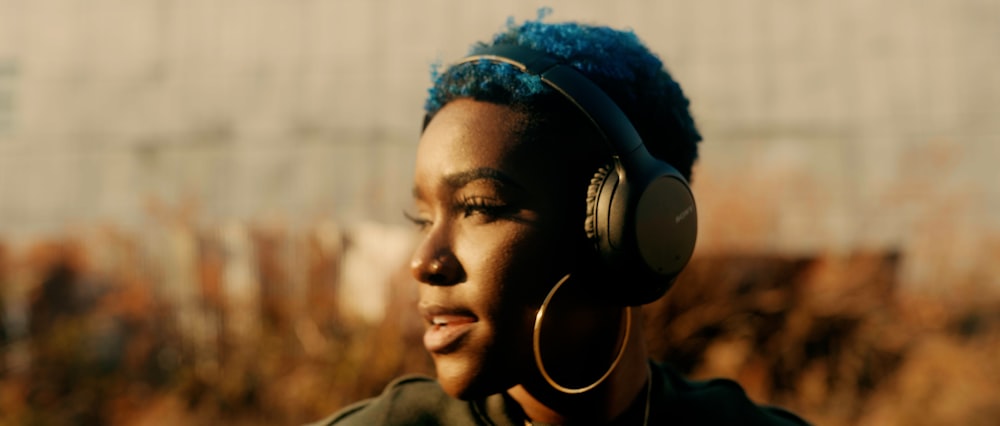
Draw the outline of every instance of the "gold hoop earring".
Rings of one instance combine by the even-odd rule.
[[[569,278],[571,274],[566,274],[550,291],[545,298],[536,315],[535,322],[533,328],[533,349],[536,366],[548,384],[561,392],[569,394],[580,394],[595,388],[606,380],[622,360],[629,339],[631,328],[631,306],[625,306],[625,316],[626,320],[624,337],[620,348],[614,360],[608,370],[595,382],[583,387],[577,388],[571,388],[558,384],[548,373],[543,364],[540,347],[540,337],[541,325],[544,315],[553,296],[558,290]]]

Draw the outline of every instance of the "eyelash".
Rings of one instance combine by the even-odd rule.
[[[457,206],[463,213],[466,218],[476,214],[480,214],[491,220],[504,216],[507,212],[508,206],[499,200],[483,197],[466,197],[458,201]]]
[[[455,211],[460,211],[464,217],[470,217],[476,215],[482,215],[488,222],[507,215],[509,206],[497,200],[483,197],[474,196],[461,198],[455,205]],[[408,212],[404,211],[403,216],[420,230],[424,230],[433,225],[433,221]]]
[[[415,225],[419,230],[423,230],[427,228],[432,225],[432,221],[413,215],[408,212],[404,211],[403,214],[404,217]]]

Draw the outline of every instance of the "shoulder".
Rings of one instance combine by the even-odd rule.
[[[405,376],[390,383],[379,396],[358,402],[342,409],[333,415],[310,425],[315,426],[335,425],[339,426],[362,425],[404,425],[465,424],[475,423],[475,414],[468,403],[453,398],[446,394],[435,380],[422,376]]]
[[[669,367],[657,365],[667,385],[672,389],[673,396],[669,409],[675,415],[679,415],[692,424],[731,424],[754,425],[809,425],[805,421],[788,411],[777,407],[757,404],[750,400],[742,388],[737,382],[727,379],[715,379],[703,381],[687,380]]]

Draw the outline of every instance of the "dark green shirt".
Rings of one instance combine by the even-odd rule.
[[[478,425],[523,426],[525,417],[518,404],[505,393],[495,394],[480,400],[464,401],[453,398],[446,394],[435,380],[420,376],[408,376],[390,383],[380,396],[351,405],[314,425]],[[743,390],[736,382],[724,379],[705,381],[688,381],[669,368],[651,362],[653,374],[648,425],[807,425],[805,421],[786,411],[777,408],[757,405],[748,399]],[[642,425],[645,414],[645,398],[638,398],[620,418],[613,420],[612,425]]]

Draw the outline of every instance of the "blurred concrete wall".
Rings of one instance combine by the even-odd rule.
[[[1000,119],[1000,3],[987,0],[853,0],[834,2],[790,0],[449,1],[359,0],[0,0],[0,234],[15,237],[59,230],[67,225],[109,222],[138,227],[147,222],[149,199],[171,204],[194,199],[201,220],[211,222],[231,218],[278,217],[296,222],[331,216],[350,223],[364,218],[394,223],[409,202],[411,166],[430,63],[459,57],[473,40],[485,39],[500,28],[507,17],[533,18],[539,5],[553,6],[552,20],[581,20],[632,28],[662,57],[688,93],[705,140],[695,185],[703,215],[702,248],[764,249],[782,251],[848,250],[858,247],[896,248],[917,254],[911,268],[920,277],[920,256],[947,264],[983,264],[983,248],[1000,248]]]

